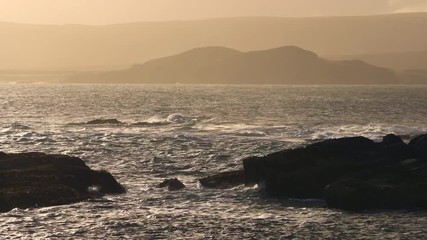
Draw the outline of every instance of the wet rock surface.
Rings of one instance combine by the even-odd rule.
[[[185,186],[181,181],[176,178],[171,178],[173,179],[167,179],[165,180],[161,183],[157,185],[158,188],[162,188],[167,187],[168,190],[171,191],[176,191],[185,188]]]
[[[122,124],[122,122],[116,119],[96,119],[86,122],[86,124]]]
[[[54,155],[34,152],[26,153],[19,153],[7,154],[0,151],[0,212],[5,212],[15,208],[20,208],[39,207],[68,204],[102,196],[105,194],[118,194],[125,193],[125,188],[117,182],[115,178],[109,173],[105,171],[96,171],[89,168],[82,159],[65,155]]]
[[[365,169],[371,166],[378,165],[383,161],[383,147],[369,139],[361,137],[354,137],[350,138],[331,139],[309,145],[305,147],[285,150],[262,157],[248,158],[243,160],[246,180],[247,184],[263,182],[267,193],[273,196],[299,198],[321,198],[323,194],[323,189],[331,182],[349,173]]]
[[[411,208],[427,208],[427,149],[427,134],[413,138],[408,145],[399,137],[393,134],[384,136],[382,142],[376,142],[364,137],[352,137],[326,140],[298,148],[285,150],[267,155],[263,157],[250,157],[243,160],[244,170],[222,173],[198,180],[203,186],[213,188],[228,188],[243,183],[250,185],[258,184],[265,187],[264,191],[269,195],[275,197],[298,198],[304,199],[319,198],[325,199],[328,207],[350,210]]]
[[[224,172],[218,174],[199,179],[199,182],[203,187],[210,188],[222,189],[231,188],[245,183],[245,174],[243,170],[238,170],[234,171]]]
[[[394,164],[373,168],[363,171],[351,174],[331,183],[325,188],[324,197],[329,207],[351,210],[376,209],[423,208],[427,208],[427,170],[427,161],[416,159],[408,159]]]

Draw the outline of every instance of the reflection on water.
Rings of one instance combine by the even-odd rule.
[[[405,211],[350,213],[323,208],[323,203],[316,201],[270,199],[258,193],[257,189],[240,187],[228,190],[201,189],[196,178],[220,171],[241,168],[240,159],[252,155],[262,155],[315,140],[345,136],[363,135],[377,140],[387,133],[395,133],[407,138],[427,131],[427,87],[417,86],[366,87],[318,86],[235,86],[77,85],[12,85],[2,84],[0,88],[0,150],[9,152],[24,151],[39,151],[80,156],[93,168],[109,170],[130,192],[121,196],[111,196],[95,201],[37,209],[15,210],[1,215],[0,233],[10,238],[44,239],[48,238],[131,239],[139,238],[146,239],[226,239],[241,238],[267,239],[291,238],[304,239],[376,239],[380,238],[399,239],[422,239],[427,237],[425,211]],[[188,187],[176,193],[153,187],[165,178],[179,177]],[[101,118],[116,118],[124,123],[89,125],[84,122]]]

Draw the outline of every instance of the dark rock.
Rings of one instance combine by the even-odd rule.
[[[77,202],[106,194],[118,194],[126,192],[124,187],[119,184],[110,173],[103,171],[99,171],[91,170],[80,158],[63,155],[52,155],[41,153],[18,153],[14,154],[6,154],[0,155],[0,211],[7,211],[16,207],[22,208],[48,206]],[[100,190],[96,194],[89,191],[90,187],[96,187]]]
[[[427,134],[423,134],[415,137],[409,142],[409,146],[412,156],[416,158],[427,159]]]
[[[122,124],[122,122],[116,119],[97,119],[89,121],[85,124]]]
[[[305,147],[286,150],[268,155],[264,157],[255,157],[244,159],[243,161],[246,179],[246,183],[249,184],[264,182],[266,193],[275,196],[283,196],[297,198],[318,198],[322,197],[324,187],[334,180],[350,172],[363,169],[370,165],[377,164],[380,156],[382,155],[383,147],[369,139],[362,137],[353,137],[351,138],[331,139],[309,145]]]
[[[385,136],[383,143],[376,143],[369,139],[362,137],[355,137],[326,140],[303,147],[294,149],[285,150],[262,157],[251,157],[243,160],[246,184],[253,184],[263,182],[265,186],[265,192],[273,196],[280,196],[296,198],[321,198],[325,187],[330,183],[350,173],[360,171],[367,169],[402,160],[409,156],[409,150],[405,143],[398,137],[394,135]]]
[[[422,160],[413,159],[409,159],[401,162],[386,166],[371,169],[355,173],[349,176],[333,182],[325,188],[324,197],[327,203],[328,207],[338,208],[348,210],[379,209],[412,208],[427,208],[427,191],[424,190],[427,188],[427,162]]]
[[[31,169],[37,167],[48,165],[54,165],[58,167],[63,166],[68,166],[84,168],[89,169],[89,168],[82,159],[65,155],[49,154],[42,153],[36,152],[29,152],[27,153],[15,153],[0,155],[0,171],[8,170],[13,169]]]
[[[222,173],[199,180],[202,186],[216,188],[226,188],[235,186],[243,182],[247,185],[259,184],[265,186],[264,192],[274,197],[303,198],[323,198],[329,207],[351,210],[356,210],[378,208],[427,208],[427,152],[427,134],[413,138],[408,146],[399,136],[390,133],[379,143],[363,137],[354,137],[326,140],[298,148],[285,150],[267,155],[263,157],[251,157],[243,159],[244,171],[235,171]]]
[[[384,148],[384,161],[391,162],[397,162],[403,159],[411,158],[411,154],[409,146],[405,143],[403,141],[401,138],[393,134],[389,134],[383,137],[383,141],[381,142]]]
[[[112,174],[106,171],[102,170],[94,172],[94,176],[92,180],[92,186],[94,186],[98,187],[99,192],[105,194],[118,194],[126,192],[125,188],[120,184],[117,181],[112,175]]]
[[[31,186],[25,187],[14,186],[13,188],[2,188],[0,198],[0,212],[5,212],[9,211],[14,208],[18,208],[41,207],[57,205],[69,204],[85,200],[91,198],[92,196],[88,194],[83,194],[78,192],[74,189],[70,187],[63,185],[55,184],[42,187]]]
[[[242,170],[238,170],[234,171],[224,172],[218,174],[199,179],[200,184],[204,187],[208,188],[225,189],[234,187],[245,183],[245,172]]]
[[[180,181],[176,178],[171,178],[173,179],[167,179],[165,180],[161,183],[157,185],[158,188],[162,188],[167,187],[169,191],[174,191],[179,190],[185,188],[185,185]]]
[[[404,143],[402,139],[398,136],[394,134],[389,134],[385,136],[384,135],[382,142],[385,146],[392,146],[396,144],[399,144]]]

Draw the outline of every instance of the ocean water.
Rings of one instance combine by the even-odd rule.
[[[408,140],[413,136],[427,132],[427,86],[233,86],[201,85],[83,85],[16,84],[0,84],[0,151],[9,152],[36,151],[65,154],[81,157],[91,168],[108,170],[128,189],[126,195],[110,196],[94,201],[36,209],[16,209],[0,215],[0,239],[427,239],[427,211],[389,210],[353,213],[325,208],[320,200],[272,199],[260,193],[257,188],[238,187],[226,190],[205,189],[198,185],[197,179],[220,171],[241,169],[241,159],[248,156],[261,155],[323,139],[362,135],[379,141],[384,134],[394,133]],[[154,187],[163,180],[177,176],[188,187],[180,191],[172,192]],[[116,125],[89,125],[84,123],[99,118],[116,118],[124,123]]]

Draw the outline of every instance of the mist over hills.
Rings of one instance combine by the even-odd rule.
[[[69,81],[73,82],[98,83],[145,83],[168,84],[178,83],[187,84],[394,84],[399,83],[399,79],[392,71],[371,65],[358,60],[344,61],[331,61],[318,57],[315,53],[293,46],[286,46],[272,49],[257,51],[243,52],[223,47],[208,47],[195,49],[173,56],[152,60],[140,65],[135,65],[128,69],[120,71],[103,72],[94,74],[81,74],[73,76]]]
[[[0,23],[0,69],[41,69],[60,70],[117,69],[154,59],[179,53],[194,48],[208,46],[223,46],[241,51],[249,51],[273,48],[286,45],[292,45],[311,50],[322,56],[333,55],[349,55],[372,54],[394,52],[423,51],[427,50],[426,42],[427,36],[427,13],[408,13],[371,16],[291,18],[257,17],[160,22],[146,22],[97,26],[71,25],[40,25],[5,23]]]
[[[377,54],[369,54],[351,55],[329,56],[325,56],[326,58],[331,59],[337,60],[354,59],[359,59],[374,65],[383,67],[403,71],[401,70],[416,69],[422,69],[427,70],[427,51],[415,51],[411,52],[397,52]],[[427,38],[426,40],[426,46],[427,44]]]
[[[400,72],[398,75],[401,80],[406,84],[427,84],[427,69],[411,69]]]

